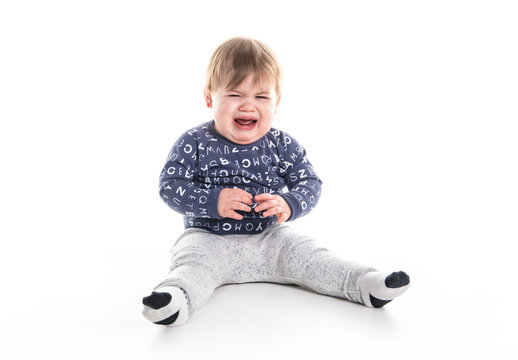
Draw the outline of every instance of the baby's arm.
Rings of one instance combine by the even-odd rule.
[[[253,199],[259,204],[254,210],[258,212],[264,211],[263,216],[268,217],[276,214],[279,223],[289,220],[294,220],[309,213],[316,205],[320,196],[321,190],[321,181],[315,173],[311,164],[307,158],[305,149],[294,139],[286,135],[283,142],[284,163],[286,170],[284,177],[289,192],[280,194],[270,194],[266,193],[257,195]]]
[[[218,211],[218,200],[221,189],[210,189],[202,188],[194,182],[194,175],[197,170],[198,158],[198,143],[195,132],[191,131],[183,134],[177,141],[169,154],[168,159],[160,175],[159,192],[162,198],[170,208],[184,215],[195,217],[220,218]]]

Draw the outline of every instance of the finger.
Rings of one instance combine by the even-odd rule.
[[[244,211],[247,212],[251,212],[252,208],[240,202],[234,202],[231,204],[231,208],[233,211],[238,210]]]
[[[268,193],[262,193],[264,194],[255,195],[254,200],[255,198],[256,202],[262,202],[273,199],[274,198],[273,195],[272,195]]]
[[[248,197],[239,192],[234,192],[236,193],[230,193],[227,198],[228,201],[231,202],[238,202],[251,205],[253,203],[251,197]]]
[[[279,206],[279,203],[275,200],[269,200],[262,203],[255,208],[255,211],[258,212],[265,210],[267,210],[274,207]]]
[[[226,211],[223,217],[226,218],[231,218],[237,220],[242,220],[244,217],[241,215],[237,213],[233,210],[229,210],[227,211]]]
[[[251,197],[247,197],[242,195],[239,195],[239,197],[238,201],[242,203],[251,205],[253,202]]]
[[[252,200],[252,195],[244,190],[237,188],[232,188],[232,193],[237,194],[238,194],[247,198],[248,199]]]
[[[233,211],[232,211],[231,215],[228,217],[236,220],[241,220],[245,217],[241,215]]]
[[[265,217],[269,217],[275,215],[277,215],[283,213],[282,209],[279,205],[279,207],[274,207],[267,210],[269,211],[264,212],[263,215]]]

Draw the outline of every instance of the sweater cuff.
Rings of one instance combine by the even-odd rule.
[[[215,219],[222,219],[218,212],[218,203],[219,195],[222,189],[223,188],[217,188],[215,189],[211,189],[208,197],[207,204],[207,209],[209,217]]]
[[[291,211],[291,214],[287,221],[292,221],[299,217],[300,217],[302,210],[301,212],[301,207],[299,202],[292,194],[288,193],[280,193],[279,195],[283,197],[286,201],[290,207]]]

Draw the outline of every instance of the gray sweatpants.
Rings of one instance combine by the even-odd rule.
[[[288,226],[275,224],[258,235],[215,235],[206,230],[195,228],[187,229],[178,239],[171,250],[172,262],[170,271],[166,279],[157,286],[177,286],[185,291],[189,299],[191,313],[205,304],[216,288],[222,285],[255,282],[270,282],[284,284],[295,284],[312,290],[319,293],[347,299],[362,304],[359,288],[359,279],[362,274],[375,269],[346,261],[330,253],[327,249],[317,246],[313,239],[299,234]]]

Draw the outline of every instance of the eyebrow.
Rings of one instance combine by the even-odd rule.
[[[268,90],[262,90],[255,93],[255,96],[260,95],[269,95],[272,93]],[[225,91],[230,92],[236,92],[242,94],[243,94],[243,92],[235,88],[233,89],[228,89]]]

